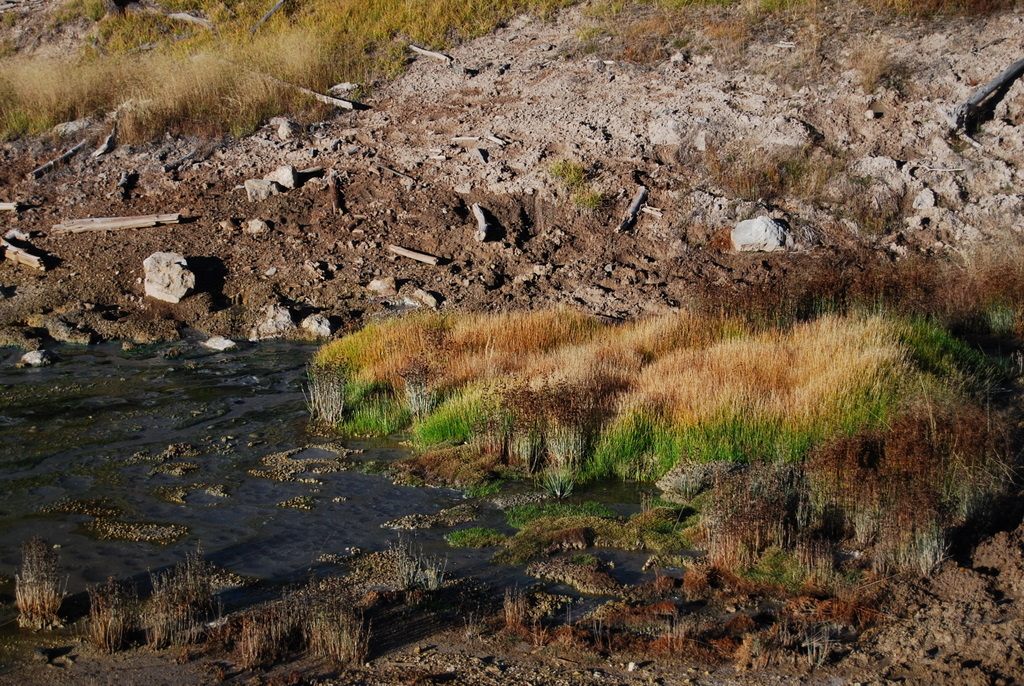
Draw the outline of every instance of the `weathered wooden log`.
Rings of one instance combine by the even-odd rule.
[[[3,249],[4,254],[4,258],[15,263],[41,271],[46,271],[46,266],[41,256],[35,254],[24,248],[15,245],[6,238],[0,238],[0,245]]]
[[[454,60],[449,55],[424,49],[410,43],[409,48],[414,52],[421,55],[449,63],[450,63]]]
[[[472,212],[478,223],[478,228],[474,236],[475,240],[479,242],[485,242],[489,236],[490,226],[487,220],[485,212],[479,204],[475,203],[472,206]]]
[[[69,220],[53,226],[53,230],[58,234],[79,233],[94,231],[112,230],[153,227],[154,226],[180,223],[182,214],[158,214],[126,217],[92,218]]]
[[[178,13],[173,13],[165,15],[169,19],[189,23],[200,26],[211,31],[214,29],[214,24],[210,20],[190,14],[182,12]]]
[[[66,162],[71,159],[74,155],[86,145],[87,140],[83,140],[71,149],[66,152],[59,157],[44,164],[28,173],[26,178],[37,179],[57,166]]]
[[[287,0],[279,0],[257,23],[250,31],[250,35],[254,35],[259,28],[274,14],[275,14],[286,1]]]
[[[956,107],[950,115],[950,127],[956,130],[967,131],[976,123],[982,104],[992,96],[996,95],[1000,100],[1014,81],[1024,74],[1024,58],[1021,58],[1008,67],[996,78],[979,88],[964,102]]]
[[[6,211],[19,212],[21,205],[17,202],[0,202],[0,211]]]
[[[116,125],[96,150],[92,153],[92,157],[95,158],[99,157],[113,150],[115,146],[116,134]]]
[[[438,257],[424,253],[408,249],[393,244],[388,246],[389,251],[398,255],[434,266],[438,265],[440,261]]]
[[[163,165],[162,170],[166,173],[176,171],[183,165],[197,156],[200,150],[196,149],[176,161]]]
[[[634,225],[638,215],[648,195],[648,190],[645,186],[640,186],[634,196],[632,201],[616,231],[617,232],[623,232],[631,229]]]
[[[327,187],[333,213],[339,215],[344,213],[344,203],[339,182],[337,176],[333,175],[328,179]]]

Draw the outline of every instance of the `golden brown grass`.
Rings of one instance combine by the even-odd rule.
[[[57,613],[63,600],[66,582],[61,578],[58,553],[43,540],[37,536],[22,545],[22,564],[19,572],[15,578],[15,590],[16,602],[19,613],[19,626],[36,629],[45,629],[59,625],[60,621]]]
[[[110,577],[105,584],[88,587],[89,603],[89,640],[97,650],[107,653],[114,653],[123,646],[129,633],[137,628],[138,620],[137,591],[132,583],[119,581],[114,577]]]

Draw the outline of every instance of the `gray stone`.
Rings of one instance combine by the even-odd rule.
[[[278,305],[269,305],[265,310],[265,319],[254,328],[251,338],[255,340],[262,340],[282,337],[295,331],[296,327],[288,308]]]
[[[289,165],[280,166],[273,172],[265,176],[264,180],[275,182],[285,189],[290,190],[299,187],[299,177],[295,168]]]
[[[247,193],[248,200],[251,202],[257,202],[265,200],[281,192],[281,187],[275,181],[255,179],[250,179],[245,181],[244,187]]]
[[[43,319],[41,323],[51,338],[59,342],[78,345],[87,345],[91,344],[93,340],[93,334],[89,331],[80,329],[72,325],[58,316],[52,316]]]
[[[321,314],[312,314],[301,321],[300,327],[310,333],[317,338],[327,338],[331,336],[332,332],[332,328],[329,319],[325,316]]]
[[[366,286],[367,290],[382,296],[392,296],[397,294],[397,288],[395,279],[392,276],[379,279],[374,279]]]
[[[786,225],[779,221],[766,216],[740,222],[734,227],[731,233],[731,239],[733,250],[738,251],[763,251],[768,252],[790,250],[794,248],[794,241]]]
[[[233,349],[237,347],[237,344],[233,341],[227,338],[220,336],[214,336],[202,342],[203,346],[209,349],[217,351],[225,351]]]
[[[45,350],[37,350],[26,353],[21,357],[20,362],[21,366],[37,367],[51,365],[57,358],[52,352]]]
[[[63,137],[79,133],[87,128],[93,123],[88,118],[58,124],[52,128],[53,133],[59,137]]]
[[[665,115],[651,120],[648,124],[648,137],[651,144],[656,145],[681,145],[683,138],[683,132],[678,120],[674,117],[670,115]]]
[[[186,259],[178,253],[158,252],[146,258],[143,264],[145,272],[145,294],[150,297],[167,302],[176,303],[193,291],[196,281],[195,274],[189,269]]]

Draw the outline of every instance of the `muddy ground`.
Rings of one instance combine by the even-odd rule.
[[[1,144],[0,201],[18,201],[24,208],[0,215],[3,229],[19,229],[50,262],[46,273],[0,262],[0,340],[32,350],[55,340],[164,340],[192,331],[249,339],[268,305],[285,304],[296,319],[319,311],[341,332],[379,313],[424,306],[478,310],[567,305],[617,319],[670,311],[695,303],[743,303],[752,294],[784,299],[811,286],[897,268],[908,259],[970,268],[975,251],[1018,251],[1024,223],[1020,162],[1024,141],[1024,86],[1015,83],[971,140],[950,135],[944,114],[1021,55],[1021,15],[1013,11],[982,18],[882,19],[844,3],[830,9],[827,23],[799,17],[768,18],[745,29],[733,10],[706,11],[679,47],[581,30],[601,22],[574,8],[547,22],[523,17],[492,34],[453,49],[451,63],[417,56],[396,81],[374,85],[362,111],[339,111],[282,141],[275,123],[240,141],[171,138],[90,156],[113,123],[95,120],[84,131]],[[376,657],[369,666],[322,683],[764,683],[770,681],[952,683],[1017,683],[1023,679],[1024,530],[1011,514],[994,537],[957,555],[929,580],[890,579],[881,620],[833,665],[775,667],[767,672],[619,656],[582,657],[499,637],[467,639],[464,626],[449,628]],[[220,657],[188,658],[138,651],[106,659],[71,641],[74,663],[29,663],[0,683],[211,683],[221,678]],[[174,305],[144,298],[142,261],[154,251],[179,251],[198,274],[197,293]],[[737,221],[765,214],[787,221],[798,247],[783,253],[731,253],[728,232]],[[765,197],[746,194],[742,170],[774,155],[803,160],[821,172]],[[59,236],[51,227],[67,219],[179,212],[189,220],[179,225]],[[322,169],[296,188],[262,201],[249,201],[242,185],[282,166]],[[581,206],[550,168],[560,158],[581,162],[589,173],[584,186],[605,198],[595,209]],[[290,683],[289,673],[324,674],[326,667],[302,663],[257,676],[222,667],[235,683]],[[37,39],[42,23],[3,28],[14,42],[45,51],[69,36]],[[629,231],[615,231],[638,185],[650,188],[649,208]],[[36,181],[26,173],[88,136],[88,150]],[[476,242],[472,203],[485,207],[497,229],[490,241]],[[398,257],[387,250],[393,244],[441,257],[437,267]],[[396,278],[397,294],[367,291],[372,279]],[[344,206],[335,212],[325,179],[337,175]],[[270,224],[261,234],[246,230],[254,218]],[[643,22],[646,9],[617,21]],[[125,171],[132,175],[125,192],[116,186]]]

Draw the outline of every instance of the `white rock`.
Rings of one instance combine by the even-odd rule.
[[[332,328],[329,319],[325,316],[321,314],[312,314],[302,320],[300,327],[309,332],[318,338],[328,338],[332,333]]]
[[[924,189],[916,196],[913,202],[913,209],[928,209],[936,206],[936,198],[934,192],[929,189]]]
[[[299,178],[296,169],[289,165],[279,166],[274,172],[265,176],[264,180],[275,182],[285,189],[291,190],[297,188],[299,184]]]
[[[780,222],[769,217],[763,216],[757,218],[740,222],[734,227],[731,233],[731,239],[733,250],[738,251],[777,251],[794,249],[794,241],[786,226]]]
[[[677,119],[668,115],[651,120],[648,124],[648,137],[651,144],[656,145],[680,145],[682,142],[682,131],[679,123]]]
[[[20,359],[20,365],[33,367],[46,366],[52,364],[56,359],[55,355],[49,351],[45,350],[36,350],[24,354]]]
[[[277,127],[277,134],[280,140],[287,141],[301,134],[303,129],[302,126],[283,117],[276,117],[270,120],[270,124]]]
[[[282,337],[296,329],[291,313],[287,308],[279,305],[270,305],[265,310],[265,320],[257,325],[253,331],[252,340],[262,340]]]
[[[262,201],[280,193],[281,188],[276,182],[268,180],[250,179],[245,181],[244,187],[247,193],[248,201],[253,202]]]
[[[330,87],[327,92],[336,96],[347,94],[359,88],[359,84],[351,82],[343,82]]]
[[[370,291],[382,296],[392,296],[397,294],[397,289],[395,279],[392,277],[384,277],[386,278],[376,279],[373,280],[365,287]]]
[[[237,347],[237,344],[233,341],[227,338],[219,336],[215,336],[208,339],[202,343],[203,346],[209,349],[217,351],[224,351],[233,349]]]
[[[252,235],[258,235],[267,233],[270,229],[269,223],[261,219],[256,218],[248,221],[245,227],[245,233]]]
[[[412,295],[413,299],[424,306],[433,309],[437,309],[441,303],[439,297],[435,294],[422,289],[416,289]]]
[[[147,296],[166,302],[176,303],[189,294],[195,288],[196,278],[194,273],[189,269],[186,259],[180,253],[158,252],[146,258],[143,264],[145,272],[144,288]]]

